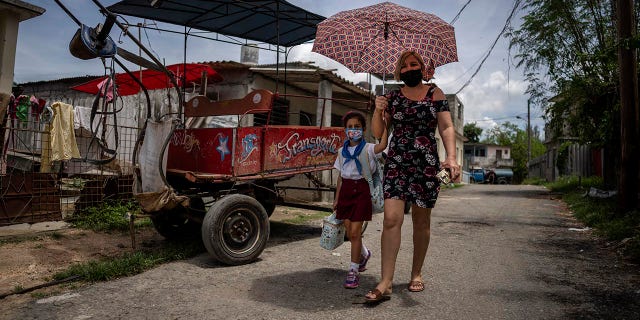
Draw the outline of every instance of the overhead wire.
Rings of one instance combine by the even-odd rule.
[[[471,1],[472,0],[468,0],[459,11],[456,15],[450,22],[451,25],[453,25],[456,21],[467,6]]]
[[[476,69],[469,79],[465,82],[459,90],[457,90],[455,94],[459,94],[464,88],[466,88],[481,69],[484,63],[488,58],[499,40],[507,29],[510,24],[513,17],[519,6],[520,6],[521,0],[516,0],[512,9],[502,29],[490,47],[489,51],[485,55],[482,60],[480,64]]]

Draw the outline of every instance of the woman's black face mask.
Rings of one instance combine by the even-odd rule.
[[[422,81],[423,77],[422,70],[420,69],[414,69],[416,70],[411,70],[404,72],[400,74],[400,79],[409,87],[414,87],[418,85]]]

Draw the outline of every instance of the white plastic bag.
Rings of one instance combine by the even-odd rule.
[[[320,239],[320,246],[325,249],[329,250],[333,250],[337,248],[343,244],[346,230],[342,220],[336,219],[336,216],[335,212],[330,215],[324,218],[323,221],[322,233]]]

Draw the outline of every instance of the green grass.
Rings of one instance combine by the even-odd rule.
[[[546,184],[546,180],[541,178],[535,177],[537,178],[527,178],[523,180],[522,184],[525,185],[544,185]]]
[[[114,201],[103,203],[97,206],[91,207],[81,212],[74,214],[70,220],[71,224],[77,228],[94,230],[95,231],[129,231],[130,215],[135,215],[141,212],[139,206],[133,202],[120,202]],[[134,219],[134,227],[150,226],[152,224],[149,218]]]
[[[554,192],[559,192],[563,194],[562,198],[570,207],[575,217],[586,225],[594,229],[596,233],[611,241],[625,241],[623,253],[632,260],[640,262],[640,214],[637,210],[625,213],[617,213],[616,196],[604,199],[585,196],[590,187],[602,188],[602,180],[596,177],[591,178],[564,177],[553,183],[546,184],[547,188]]]
[[[571,192],[582,189],[584,192],[588,191],[590,187],[594,187],[602,189],[603,183],[602,178],[598,177],[586,177],[568,176],[558,178],[555,182],[543,184],[553,192],[559,192],[564,193]]]
[[[139,274],[160,264],[172,261],[187,259],[205,251],[204,247],[200,241],[174,243],[176,242],[167,242],[165,247],[151,251],[140,251],[131,253],[127,253],[118,258],[100,261],[92,261],[74,265],[62,272],[58,273],[53,276],[53,280],[59,280],[78,275],[83,281],[92,282],[107,281],[123,277]]]
[[[87,262],[71,266],[66,270],[53,275],[53,280],[59,280],[74,276],[80,276],[83,281],[91,282],[106,281],[141,273],[162,263],[189,258],[206,251],[200,239],[178,242],[167,242],[159,248],[126,253],[119,257]],[[138,215],[141,211],[139,206],[133,202],[105,202],[98,206],[92,207],[74,215],[70,220],[71,224],[76,228],[92,230],[102,232],[109,232],[113,231],[128,232],[130,227],[130,215]],[[152,222],[148,217],[134,219],[134,228],[143,228],[152,227]]]

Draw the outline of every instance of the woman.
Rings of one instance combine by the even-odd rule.
[[[382,277],[375,289],[368,292],[365,297],[367,301],[378,301],[390,299],[396,260],[400,245],[405,202],[412,202],[411,212],[413,224],[413,260],[408,290],[412,292],[424,291],[424,281],[422,277],[422,269],[429,243],[431,210],[434,206],[440,189],[440,184],[436,176],[441,167],[447,168],[454,179],[459,175],[460,168],[456,161],[455,140],[455,131],[446,98],[442,90],[432,84],[426,84],[421,80],[433,78],[434,69],[432,65],[427,66],[419,53],[408,51],[402,54],[397,62],[394,75],[396,80],[402,80],[405,86],[386,95],[377,97],[375,102],[376,106],[372,121],[372,131],[375,137],[381,137],[385,129],[390,127],[392,131],[388,154],[384,170],[385,174],[384,187],[385,195],[383,228],[381,241]],[[435,136],[436,126],[442,138],[446,153],[446,158],[442,165],[439,161]]]

